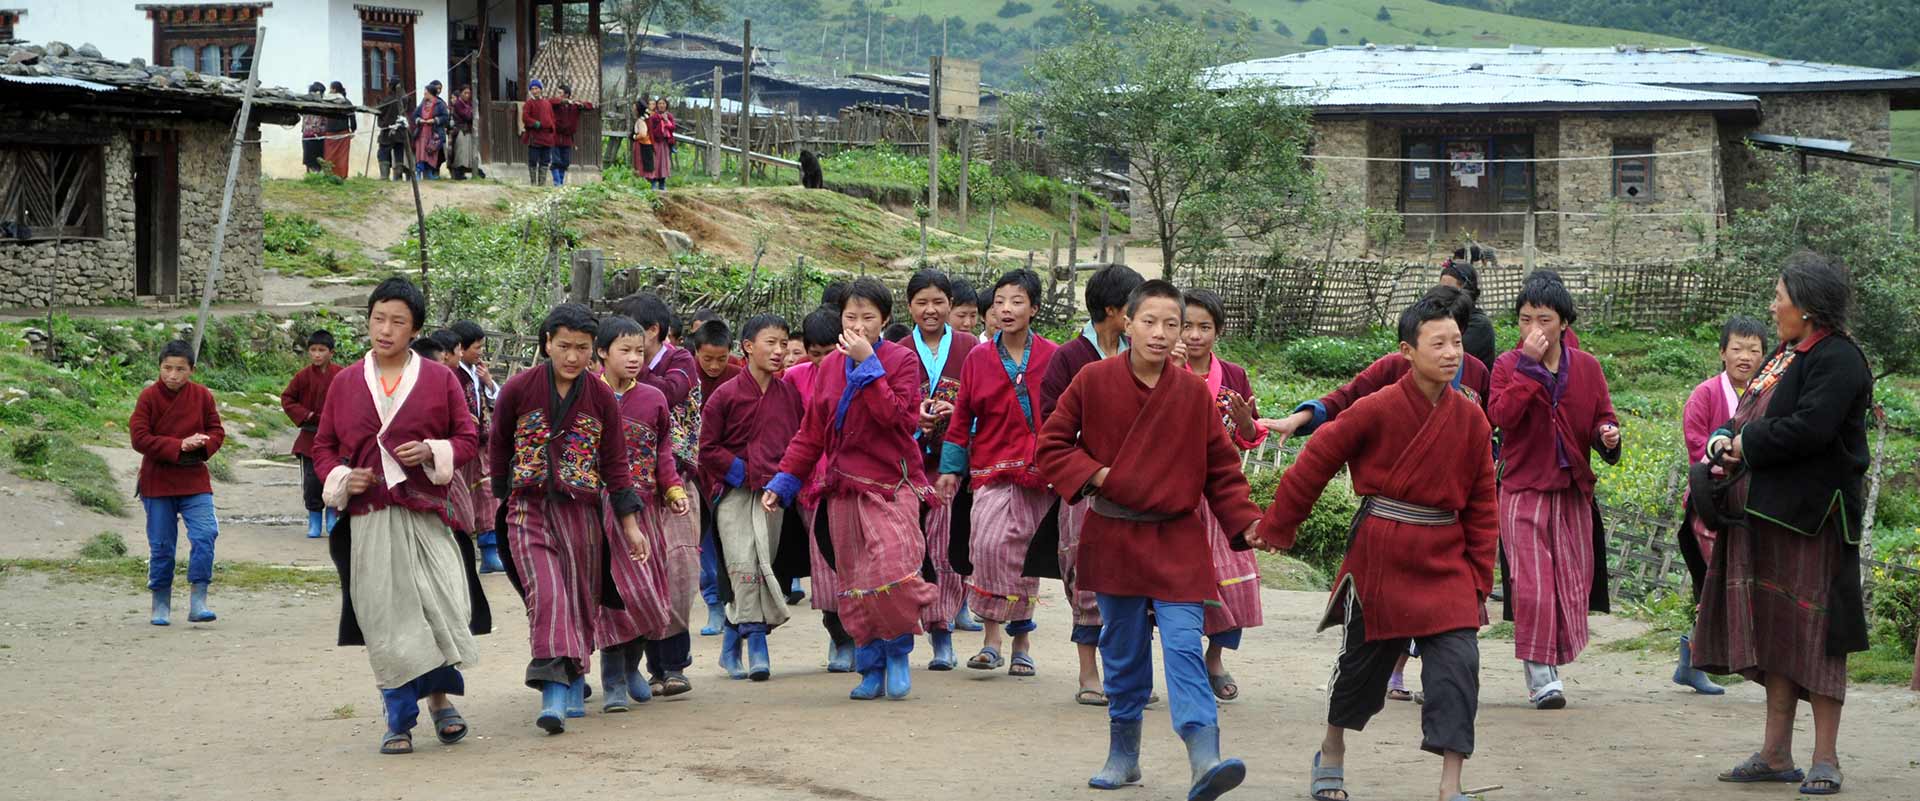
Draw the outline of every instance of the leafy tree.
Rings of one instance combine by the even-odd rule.
[[[1826,170],[1802,176],[1784,160],[1776,160],[1758,187],[1768,202],[1761,208],[1736,210],[1720,243],[1724,254],[1737,262],[1756,268],[1777,268],[1793,252],[1806,248],[1838,260],[1850,270],[1855,292],[1850,330],[1868,352],[1880,377],[1895,373],[1911,374],[1920,369],[1920,235],[1889,229],[1891,208],[1884,190],[1877,193]]]
[[[1390,11],[1386,6],[1382,5],[1379,8],[1376,14],[1376,21],[1391,21],[1392,17]]]
[[[1071,171],[1085,177],[1117,154],[1134,177],[1139,191],[1133,202],[1148,209],[1167,269],[1225,246],[1231,238],[1259,239],[1296,219],[1303,200],[1315,197],[1312,180],[1301,164],[1310,130],[1310,114],[1288,91],[1257,83],[1215,85],[1216,66],[1244,59],[1243,47],[1177,23],[1139,18],[1118,35],[1084,9],[1080,15],[1081,37],[1071,44],[1043,51],[1027,73],[1037,89],[1010,98],[1014,118],[1031,120],[1045,129],[1045,147]]]
[[[1310,45],[1326,46],[1329,44],[1326,31],[1323,27],[1316,26],[1308,35],[1304,43]]]
[[[621,34],[625,57],[623,90],[629,94],[634,93],[639,82],[634,57],[641,49],[636,46],[652,27],[658,25],[663,31],[718,23],[726,12],[719,0],[610,0],[602,9],[603,20],[608,30]]]
[[[1032,5],[1016,0],[1007,0],[996,12],[997,17],[1010,19],[1030,13],[1034,10]]]

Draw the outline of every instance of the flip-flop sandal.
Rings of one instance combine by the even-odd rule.
[[[1235,681],[1230,673],[1217,674],[1209,674],[1208,678],[1213,692],[1217,699],[1221,701],[1235,701],[1239,696],[1239,690]]]
[[[1799,788],[1799,792],[1804,795],[1832,795],[1840,793],[1842,788],[1842,776],[1839,766],[1825,763],[1815,763],[1807,773],[1804,781]]]
[[[400,755],[413,753],[413,744],[410,732],[388,732],[383,740],[379,752],[386,755]]]
[[[660,688],[655,694],[664,697],[670,697],[688,693],[693,689],[690,682],[685,675],[677,671],[670,671],[665,674],[660,683]]]
[[[1756,752],[1747,759],[1717,777],[1719,781],[1735,783],[1760,783],[1764,782],[1785,783],[1801,782],[1804,777],[1803,772],[1795,766],[1781,771],[1772,768],[1761,754]]]
[[[1021,678],[1034,677],[1037,673],[1036,666],[1029,653],[1023,652],[1015,652],[1011,659],[1011,663],[1008,668],[1008,675]]]
[[[648,682],[649,692],[654,696],[664,696],[665,679],[661,678],[650,678]]]
[[[1328,767],[1324,768],[1320,766],[1321,754],[1317,751],[1313,758],[1310,789],[1311,797],[1316,801],[1350,801],[1350,797],[1344,787],[1344,767]],[[1337,797],[1331,793],[1338,793]]]
[[[995,670],[1006,665],[1004,660],[996,647],[983,647],[977,654],[968,660],[967,667],[978,670]]]
[[[1108,698],[1102,691],[1089,689],[1081,689],[1074,696],[1076,704],[1092,706],[1105,707],[1110,703]]]
[[[1389,701],[1410,701],[1414,698],[1413,694],[1403,688],[1390,688],[1386,696]]]
[[[469,727],[467,723],[455,707],[450,706],[445,709],[430,712],[438,740],[443,744],[451,745],[460,741],[469,733]],[[449,736],[446,729],[458,726],[458,731]]]

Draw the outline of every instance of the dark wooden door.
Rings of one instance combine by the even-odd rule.
[[[144,140],[137,143],[134,161],[134,187],[136,251],[136,295],[149,297],[171,297],[178,294],[177,244],[179,237],[178,142],[167,132],[142,132]]]
[[[1444,209],[1441,191],[1447,164],[1442,161],[1409,161],[1402,163],[1403,176],[1402,210],[1409,214],[1404,218],[1404,231],[1408,239],[1420,241],[1443,232],[1442,217],[1438,216]],[[1438,143],[1430,139],[1408,139],[1403,142],[1403,159],[1434,159],[1440,156]]]
[[[1456,237],[1470,233],[1484,239],[1493,228],[1493,218],[1484,215],[1492,209],[1491,199],[1494,195],[1488,162],[1488,141],[1483,138],[1450,138],[1443,141],[1443,155],[1448,161],[1443,183],[1447,215],[1445,233]]]

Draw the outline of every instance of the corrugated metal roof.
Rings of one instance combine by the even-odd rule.
[[[1402,45],[1394,46],[1344,46],[1236,63],[1219,68],[1223,78],[1260,79],[1291,86],[1329,85],[1359,77],[1451,73],[1478,65],[1485,73],[1516,76],[1554,76],[1614,84],[1644,84],[1680,87],[1739,87],[1739,91],[1793,91],[1808,85],[1858,84],[1860,89],[1889,88],[1920,89],[1920,74],[1895,70],[1745,56],[1711,51],[1705,48],[1546,48],[1517,45],[1504,48],[1446,48]]]
[[[109,92],[117,90],[115,86],[73,78],[60,76],[11,75],[0,72],[0,81],[12,83],[59,86],[83,89],[96,92]]]
[[[1403,76],[1382,76],[1363,73],[1342,76],[1327,83],[1299,87],[1304,99],[1321,111],[1360,110],[1384,111],[1438,108],[1513,109],[1572,108],[1588,106],[1713,109],[1756,109],[1760,101],[1755,96],[1636,84],[1614,84],[1560,77],[1501,75],[1473,68],[1444,73]]]

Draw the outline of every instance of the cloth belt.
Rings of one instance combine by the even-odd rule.
[[[1103,517],[1115,520],[1130,522],[1149,523],[1165,522],[1184,516],[1179,514],[1168,514],[1145,512],[1130,509],[1113,502],[1100,495],[1095,495],[1090,498],[1089,510]]]
[[[1439,527],[1456,524],[1459,518],[1457,511],[1431,508],[1382,496],[1368,496],[1364,505],[1366,513],[1374,517],[1417,526]]]

